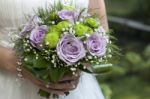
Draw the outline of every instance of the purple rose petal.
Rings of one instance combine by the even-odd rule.
[[[107,40],[105,37],[101,36],[97,33],[92,34],[89,38],[88,38],[86,43],[88,51],[89,51],[91,55],[100,57],[105,55],[106,52]]]
[[[32,31],[30,37],[31,42],[29,43],[31,43],[33,47],[39,48],[40,44],[42,44],[44,38],[47,31],[48,31],[47,26],[43,25],[42,26],[38,26],[34,29]]]
[[[86,54],[85,51],[84,47],[81,41],[77,38],[72,35],[68,34],[67,34],[62,37],[57,45],[57,53],[60,59],[69,65],[72,65],[84,57],[85,57]]]
[[[33,15],[25,25],[21,32],[22,37],[23,36],[27,33],[31,31],[33,30],[31,29],[35,28],[35,25],[33,24],[33,20],[34,20],[36,16],[34,14],[34,17]]]
[[[75,21],[78,15],[78,13],[74,11],[63,10],[58,12],[59,18],[61,18],[63,20],[67,20],[71,22],[72,23]]]

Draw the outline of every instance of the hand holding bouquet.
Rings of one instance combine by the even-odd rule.
[[[39,8],[35,15],[30,18],[26,24],[20,31],[19,37],[15,42],[15,48],[18,54],[21,58],[22,66],[40,80],[48,85],[52,83],[56,83],[62,78],[67,75],[71,76],[73,75],[77,76],[77,72],[82,71],[90,73],[98,74],[103,73],[109,70],[112,65],[110,61],[113,55],[115,47],[110,40],[111,38],[110,34],[105,31],[101,25],[100,20],[96,16],[90,15],[87,13],[86,9],[76,10],[76,8],[72,6],[66,6],[59,3],[54,6],[51,6],[45,9]],[[40,89],[40,94],[44,96],[49,97],[50,94],[44,92]]]

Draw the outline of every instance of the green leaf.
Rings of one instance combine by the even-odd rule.
[[[88,69],[84,69],[83,67],[85,66],[81,65],[79,67],[80,70],[85,72],[88,73],[93,73],[92,70]]]
[[[36,71],[33,66],[28,65],[24,65],[24,68],[31,72],[33,74],[35,74]]]
[[[27,61],[24,60],[24,64],[27,65],[33,66],[33,62],[35,59],[34,55],[28,55],[30,54],[26,55],[24,59],[27,59],[25,60]]]
[[[47,98],[49,98],[51,94],[47,92],[40,89],[38,93],[40,94],[40,96]]]
[[[36,77],[43,81],[43,82],[48,83],[50,82],[49,74],[48,70],[42,69],[44,70],[39,69],[41,70],[36,70],[35,68],[35,71]]]
[[[97,74],[106,73],[112,70],[112,66],[113,68],[112,64],[101,64],[103,65],[98,65],[92,66],[93,70],[93,72]]]
[[[49,70],[50,76],[50,78],[51,82],[56,83],[68,72],[67,68],[63,68],[65,67],[61,68],[52,68]]]
[[[33,66],[36,68],[40,69],[47,68],[49,64],[46,60],[39,56],[38,59],[34,59]]]

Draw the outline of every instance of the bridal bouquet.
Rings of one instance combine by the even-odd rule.
[[[19,33],[17,35],[19,36],[15,42],[15,49],[18,54],[21,58],[22,66],[30,72],[36,77],[46,83],[57,83],[63,76],[68,75],[76,75],[78,70],[90,73],[99,74],[109,71],[112,65],[111,60],[115,52],[115,45],[112,44],[111,38],[112,36],[104,30],[99,20],[96,16],[88,14],[86,9],[77,10],[74,6],[66,6],[58,2],[55,6],[50,6],[44,9],[43,8],[39,8],[32,17],[29,18],[27,23],[21,28]]]

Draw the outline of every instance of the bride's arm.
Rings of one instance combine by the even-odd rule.
[[[16,63],[17,60],[15,59],[17,59],[14,51],[11,50],[3,47],[1,45],[0,48],[0,69],[2,69],[16,74],[17,72],[16,68],[17,64],[16,65],[17,61]]]
[[[71,77],[67,77],[67,76],[62,79],[61,78],[61,83],[54,84],[49,85],[49,88],[47,88],[45,84],[41,81],[40,81],[37,79],[29,72],[24,69],[23,69],[22,73],[24,78],[28,79],[34,83],[34,84],[38,86],[42,89],[48,92],[56,94],[64,94],[64,92],[69,92],[71,90],[75,89],[75,88],[77,85],[79,81],[79,76],[77,77],[73,76]],[[0,69],[5,70],[12,73],[17,74],[17,69],[16,71],[17,65],[17,57],[15,53],[16,52],[10,49],[6,48],[5,48],[1,46],[0,47]],[[62,83],[64,81],[70,81],[70,83],[66,82],[68,83]]]
[[[108,26],[107,16],[106,11],[105,4],[104,0],[89,0],[89,5],[90,11],[91,13],[95,13],[98,14],[99,17],[101,21],[102,26],[106,29],[104,30],[108,30],[109,27]]]

